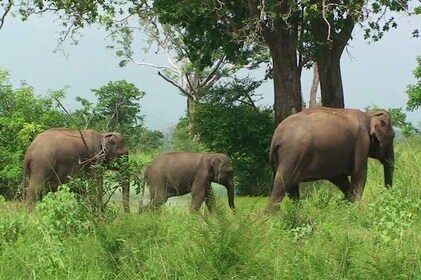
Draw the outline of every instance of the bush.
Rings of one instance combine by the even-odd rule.
[[[40,218],[38,221],[38,225],[41,230],[58,239],[61,239],[68,235],[84,235],[90,232],[93,225],[91,219],[90,219],[86,210],[79,202],[74,194],[67,185],[61,185],[57,192],[50,192],[45,196],[41,202],[37,203],[36,209],[40,214]]]
[[[181,151],[200,152],[204,150],[202,146],[201,146],[199,142],[199,138],[190,130],[189,119],[188,117],[180,118],[180,119],[176,126],[172,136],[171,147],[172,149]]]
[[[269,163],[269,149],[270,143],[274,129],[272,110],[263,108],[257,108],[245,105],[232,106],[224,104],[200,104],[191,119],[193,132],[200,136],[200,141],[206,150],[212,152],[220,152],[225,153],[231,157],[233,163],[237,189],[237,193],[243,195],[267,195],[271,188],[272,175]]]

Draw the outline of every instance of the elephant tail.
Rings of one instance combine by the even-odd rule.
[[[273,141],[272,140],[271,144],[269,156],[269,161],[272,168],[272,170],[275,174],[276,171],[276,168],[278,164],[278,155],[277,151],[278,149],[278,145]]]
[[[139,208],[143,207],[144,205],[144,197],[145,189],[147,186],[147,182],[146,178],[147,178],[148,167],[146,167],[143,173],[142,183],[141,190],[141,195],[139,204]]]
[[[24,160],[23,169],[22,192],[22,196],[24,200],[25,198],[25,191],[28,181],[29,176],[30,178],[30,165],[31,159],[29,158],[30,159],[25,158]]]

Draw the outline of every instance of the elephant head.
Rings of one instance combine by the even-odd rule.
[[[124,138],[121,133],[114,132],[110,132],[112,133],[103,133],[102,135],[101,146],[101,154],[97,161],[99,163],[106,162],[110,160],[114,159],[128,153],[128,147],[125,142]]]
[[[233,170],[231,160],[226,155],[222,154],[213,154],[210,165],[211,169],[211,173],[213,177],[212,182],[224,185],[227,189],[229,207],[233,209],[235,208],[234,203],[234,191]]]
[[[383,110],[375,110],[373,111],[367,111],[366,113],[370,118],[370,147],[369,156],[373,158],[377,159],[382,163],[384,168],[385,184],[386,187],[391,187],[393,182],[394,162],[394,156],[393,141],[395,134],[391,123],[391,119],[390,115],[387,111]]]

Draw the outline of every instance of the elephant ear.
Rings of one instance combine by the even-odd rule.
[[[115,144],[114,135],[114,133],[106,133],[105,135],[104,133],[101,143],[101,149],[103,154],[100,161],[102,162],[103,161],[108,157],[109,147],[114,144]]]
[[[107,133],[103,136],[102,140],[102,144],[101,142],[102,149],[108,149],[106,148],[110,146],[110,145],[115,143],[114,137],[112,137],[116,134],[112,133]]]
[[[211,161],[211,166],[214,172],[215,176],[215,177],[219,176],[221,168],[221,159],[218,157],[213,157]]]
[[[382,147],[385,143],[385,139],[387,136],[388,131],[391,127],[389,114],[385,111],[375,111],[371,112],[367,112],[371,118],[370,127],[370,136],[376,138],[380,144]]]

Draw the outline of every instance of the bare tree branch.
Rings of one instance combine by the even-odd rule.
[[[71,120],[75,125],[79,132],[81,136],[81,138],[86,149],[88,150],[88,147],[85,138],[84,139],[83,134],[77,123],[73,118],[71,115],[63,105],[56,97],[55,100],[59,105],[65,112],[70,118]]]
[[[225,60],[226,56],[225,55],[220,58],[219,59],[217,63],[211,71],[207,76],[199,85],[199,87],[202,87],[206,85],[212,78],[214,78],[217,72],[220,68],[222,64]]]
[[[5,10],[3,14],[0,19],[0,28],[1,30],[4,24],[5,20],[5,19],[7,15],[11,10],[13,4],[13,0],[8,0],[8,2],[5,7]]]
[[[158,75],[162,77],[165,80],[180,90],[183,94],[192,98],[194,97],[189,93],[187,91],[174,81],[169,78],[161,73],[161,72],[158,71]]]

